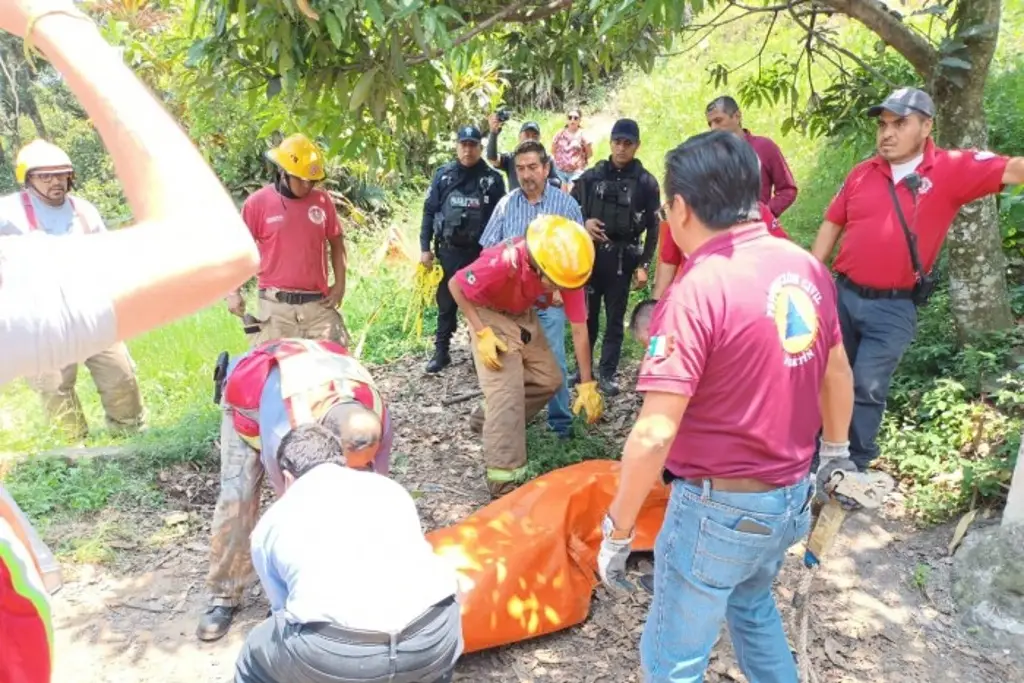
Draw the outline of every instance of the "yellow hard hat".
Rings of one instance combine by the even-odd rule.
[[[23,185],[29,172],[43,170],[54,172],[68,171],[73,172],[73,165],[70,158],[62,149],[42,139],[36,139],[23,147],[17,154],[15,168],[16,181]]]
[[[295,134],[286,138],[276,147],[267,152],[268,158],[290,175],[310,181],[321,180],[325,178],[324,163],[324,156],[320,149],[303,134]]]
[[[541,215],[532,221],[526,230],[526,241],[528,252],[544,275],[560,288],[567,289],[577,289],[583,287],[589,278],[595,264],[595,249],[592,239],[583,226],[576,222],[561,216],[553,215]]]

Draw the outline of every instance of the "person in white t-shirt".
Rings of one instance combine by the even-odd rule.
[[[284,493],[263,516],[251,535],[252,561],[271,606],[272,615],[249,634],[236,665],[235,683],[315,683],[388,681],[392,683],[448,683],[463,646],[456,572],[437,556],[423,534],[414,500],[402,486],[384,475],[347,468],[341,444],[331,432],[319,425],[308,423],[284,435],[276,454],[284,479]]]
[[[17,155],[15,173],[17,181],[23,188],[0,199],[0,236],[20,236],[38,232],[54,236],[87,235],[106,232],[106,227],[96,207],[86,199],[70,194],[76,178],[72,161],[63,149],[37,138],[23,147]],[[134,363],[125,344],[119,342],[83,360],[95,382],[106,416],[108,428],[117,433],[135,431],[144,425],[145,415]],[[50,420],[59,425],[72,440],[81,440],[88,434],[88,425],[75,389],[79,364],[73,363],[29,378],[29,382],[40,395]]]

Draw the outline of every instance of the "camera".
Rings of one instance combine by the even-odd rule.
[[[506,109],[501,109],[496,112],[496,116],[498,120],[503,123],[507,122],[512,114]]]

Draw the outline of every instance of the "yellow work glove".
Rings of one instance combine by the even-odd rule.
[[[502,340],[498,338],[490,327],[485,327],[476,333],[478,340],[476,344],[476,348],[481,359],[485,366],[492,370],[499,370],[503,367],[498,357],[499,352],[506,352],[508,349],[506,344]]]
[[[573,413],[577,416],[582,410],[586,410],[587,424],[593,424],[597,422],[603,414],[604,408],[603,400],[601,396],[598,392],[596,380],[590,382],[578,384],[577,389],[578,395],[573,407]]]

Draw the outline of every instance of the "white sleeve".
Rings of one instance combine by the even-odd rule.
[[[26,236],[0,237],[0,349],[0,386],[20,376],[32,376],[83,360],[109,347],[117,341],[112,294],[99,277],[100,269],[79,257],[81,240],[96,237],[79,235],[56,237],[37,232]]]

